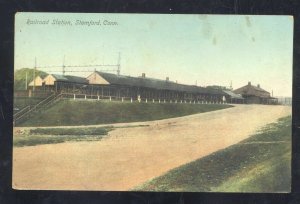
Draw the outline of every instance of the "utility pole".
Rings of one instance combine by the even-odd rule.
[[[36,75],[37,61],[35,56],[35,63],[33,75],[33,92],[35,91],[35,87],[36,83],[35,82]],[[34,94],[35,93],[33,93],[33,94]]]
[[[27,90],[28,78],[28,72],[26,71],[25,84],[25,90]]]
[[[65,75],[65,56],[64,54],[63,61],[62,70],[62,74]]]
[[[119,51],[118,61],[117,68],[118,66],[117,70],[117,74],[119,77],[120,73],[120,67],[121,55]]]

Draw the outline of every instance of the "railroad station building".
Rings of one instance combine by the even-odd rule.
[[[171,81],[168,76],[164,80],[146,77],[144,72],[141,76],[135,77],[115,74],[95,71],[85,78],[76,76],[64,75],[50,74],[43,79],[42,83],[36,83],[34,90],[36,94],[41,93],[53,93],[86,94],[85,98],[98,98],[102,99],[108,98],[120,100],[158,101],[174,102],[205,103],[222,103],[229,102],[229,98],[233,96],[218,89],[209,88],[192,85],[181,84]],[[29,92],[32,92],[33,86],[29,87]]]
[[[259,84],[256,86],[251,85],[251,82],[248,82],[248,84],[233,91],[234,93],[239,94],[245,99],[245,103],[250,104],[277,104],[279,99],[271,97],[270,93],[267,91],[261,88]]]
[[[276,98],[271,97],[270,93],[259,86],[261,85],[253,86],[250,81],[247,85],[232,91],[228,89],[223,89],[211,87],[204,87],[193,85],[182,84],[172,81],[167,76],[164,80],[147,77],[145,73],[143,73],[137,77],[94,71],[87,78],[68,75],[49,74],[43,79],[38,76],[35,78],[35,82],[33,81],[29,83],[29,97],[34,88],[35,94],[54,94],[52,93],[58,94],[62,93],[69,94],[71,98],[75,93],[80,99],[80,94],[84,96],[85,99],[90,98],[122,100],[144,101],[145,102],[149,101],[184,103],[231,103],[264,104],[277,104],[278,102]]]

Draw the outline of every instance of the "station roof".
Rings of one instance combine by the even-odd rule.
[[[87,84],[88,82],[89,81],[85,78],[76,76],[65,75],[51,74],[56,80],[57,81],[62,81],[66,82],[75,83]]]
[[[157,79],[145,77],[134,77],[122,75],[117,75],[115,74],[96,71],[99,75],[100,75],[107,81],[111,84],[120,85],[139,87],[150,88],[164,90],[179,91],[193,93],[214,94],[218,94],[221,92],[220,90],[210,89],[203,87],[196,86],[192,85],[186,85],[177,83],[172,81],[166,80]]]
[[[223,90],[223,92],[231,97],[231,98],[236,99],[245,99],[239,94],[237,94],[231,91],[227,90]]]
[[[248,85],[244,86],[233,91],[234,93],[243,95],[244,96],[257,96],[263,98],[270,98],[270,93],[265,90],[259,87],[261,86],[257,85],[259,86],[255,86],[251,85],[251,82],[249,82]]]

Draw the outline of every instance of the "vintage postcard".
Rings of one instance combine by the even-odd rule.
[[[78,13],[20,13],[15,14],[14,110],[13,159],[13,188],[21,190],[68,190],[113,191],[246,192],[291,192],[291,153],[293,16],[217,15],[124,14]]]

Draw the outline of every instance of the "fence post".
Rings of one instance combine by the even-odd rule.
[[[85,101],[87,99],[85,94]]]
[[[97,97],[97,98],[99,102],[99,94]]]
[[[131,99],[131,104],[133,101],[131,97]]]
[[[158,101],[160,104],[160,99]]]
[[[111,95],[109,98],[110,102],[111,100]]]
[[[155,102],[153,98],[152,100],[153,104]]]
[[[74,94],[74,101],[76,98],[76,94]]]
[[[123,103],[124,99],[122,96],[122,101]]]

